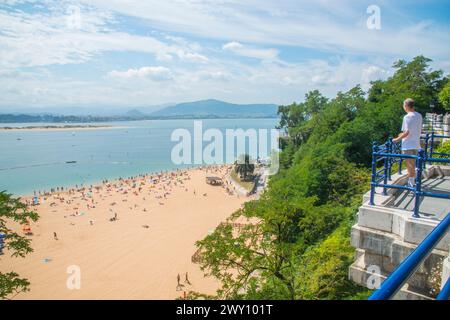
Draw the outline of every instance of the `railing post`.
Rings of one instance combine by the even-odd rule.
[[[404,159],[400,158],[398,168],[398,174],[401,175],[402,173],[402,166],[403,160]],[[401,146],[396,145],[398,146],[397,147],[399,154],[402,154]]]
[[[384,163],[384,168],[383,172],[384,176],[383,183],[385,186],[388,182],[389,161],[390,161],[388,157],[385,156],[383,163]],[[385,143],[385,153],[389,153],[389,141]],[[387,189],[384,185],[382,194],[386,196],[387,194]]]
[[[426,164],[428,156],[428,147],[430,136],[429,138],[429,133],[426,133],[425,142],[425,158],[426,158],[423,164],[423,166],[424,170],[426,168]]]
[[[377,143],[375,142],[373,142],[372,147],[372,172],[371,183],[370,200],[369,204],[372,205],[374,205],[374,199],[376,179],[376,168],[377,158],[376,153],[378,150]]]
[[[434,129],[431,134],[431,138],[430,149],[429,158],[433,158],[434,141]]]
[[[422,170],[422,166],[423,160],[425,156],[424,154],[424,150],[420,149],[418,153],[418,156],[416,160],[416,176],[415,197],[415,201],[413,217],[416,218],[420,218],[419,212],[420,202],[421,190]]]
[[[395,158],[388,158],[388,180],[391,181],[391,170],[394,159]],[[391,154],[393,153],[393,145],[392,138],[389,138],[387,144],[388,153]]]

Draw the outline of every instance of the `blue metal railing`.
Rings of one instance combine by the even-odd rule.
[[[369,298],[369,300],[386,300],[392,298],[402,287],[420,265],[430,254],[434,248],[450,229],[450,212],[447,215],[404,261],[400,264],[382,284],[380,288],[375,291]],[[450,282],[448,279],[437,298],[439,300],[448,300],[450,297]]]
[[[415,199],[413,217],[420,218],[419,211],[421,197],[433,197],[437,198],[450,199],[450,194],[422,191],[422,172],[425,167],[426,163],[436,162],[439,163],[450,163],[450,154],[434,152],[433,147],[435,142],[435,138],[450,138],[450,136],[438,135],[433,132],[425,134],[422,138],[425,142],[425,148],[418,151],[418,155],[414,155],[402,154],[401,148],[399,143],[394,143],[390,138],[386,143],[379,145],[375,142],[373,143],[372,160],[372,173],[370,199],[370,205],[374,205],[375,187],[383,187],[382,195],[387,195],[387,189],[396,189],[409,191],[414,193]],[[414,187],[403,185],[390,184],[387,182],[391,181],[392,168],[394,164],[398,163],[398,173],[401,174],[402,170],[402,162],[407,159],[414,159],[416,172],[415,185]],[[377,169],[380,160],[384,161],[381,169]],[[447,157],[449,158],[437,158],[434,156]]]
[[[435,152],[434,149],[435,140],[436,138],[441,139],[446,138],[450,138],[450,136],[443,135],[439,135],[432,132],[431,134],[427,133],[420,138],[425,141],[425,152],[430,158],[434,158],[435,155],[440,156],[450,157],[450,153],[445,153]]]
[[[439,300],[450,300],[450,277],[448,280],[447,278],[446,284],[444,286],[441,290],[440,294],[438,295],[436,299]]]

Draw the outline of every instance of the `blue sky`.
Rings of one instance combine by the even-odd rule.
[[[284,104],[302,100],[306,92],[316,88],[329,97],[359,84],[366,90],[372,80],[383,79],[392,74],[391,64],[398,59],[408,59],[421,54],[433,59],[432,67],[450,72],[450,6],[448,1],[377,1],[345,0],[341,1],[225,0],[147,0],[84,0],[72,1],[0,0],[0,113],[2,107],[85,106],[106,106],[110,107],[145,106],[213,98],[238,103],[271,103]],[[366,11],[372,4],[380,9],[380,29],[371,29],[366,26],[371,14]]]

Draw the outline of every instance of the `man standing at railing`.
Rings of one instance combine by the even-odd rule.
[[[407,114],[403,117],[402,131],[397,138],[393,139],[393,143],[394,142],[402,141],[402,153],[409,155],[417,155],[420,148],[420,139],[422,128],[422,115],[414,110],[414,99],[409,98],[404,101],[403,108]],[[408,186],[414,187],[415,181],[415,159],[406,159],[407,168],[408,174]]]

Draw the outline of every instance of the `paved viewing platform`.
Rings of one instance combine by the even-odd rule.
[[[449,200],[445,199],[424,197],[421,201],[419,212],[420,215],[431,219],[442,220],[450,210],[450,205]],[[444,193],[450,195],[450,176],[437,175],[422,180],[422,190],[424,191]],[[401,191],[389,202],[386,205],[387,207],[396,208],[412,211],[414,208],[414,194],[409,191]]]
[[[377,280],[382,282],[424,239],[450,211],[450,200],[430,197],[421,197],[419,212],[420,218],[412,217],[415,201],[414,193],[409,190],[393,189],[388,188],[384,196],[382,187],[375,188],[374,204],[370,206],[370,192],[364,195],[362,205],[359,209],[357,222],[352,228],[351,243],[356,249],[356,258],[349,271],[349,279],[357,283],[372,289]],[[399,299],[434,299],[442,286],[449,277],[450,271],[449,251],[450,247],[450,233],[447,233],[424,262],[420,266],[394,298]],[[450,166],[442,165],[427,165],[422,174],[422,190],[443,194],[450,194]],[[393,185],[406,185],[407,178],[405,169],[402,174],[393,174],[389,183]]]

